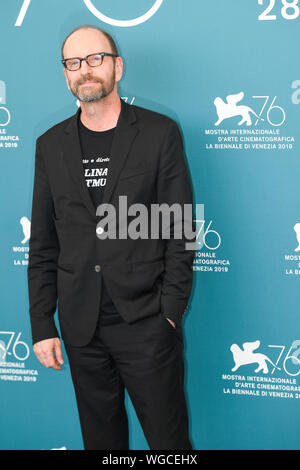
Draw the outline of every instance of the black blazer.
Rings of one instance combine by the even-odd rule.
[[[80,107],[75,115],[52,127],[36,140],[35,170],[31,219],[31,236],[29,246],[28,281],[31,328],[33,343],[45,339],[59,336],[53,318],[58,303],[58,314],[62,340],[75,346],[83,346],[90,341],[94,332],[99,314],[101,295],[101,275],[119,313],[128,324],[161,311],[178,323],[188,306],[188,301],[192,287],[194,250],[185,250],[185,239],[112,239],[100,240],[96,233],[97,224],[104,218],[98,216],[85,181],[77,125]],[[151,203],[168,203],[193,204],[192,190],[184,155],[182,141],[177,124],[167,116],[133,105],[127,104],[121,99],[121,110],[114,136],[108,177],[104,192],[103,203],[109,203],[118,208],[118,195],[127,195],[127,205],[142,203],[149,207]]]

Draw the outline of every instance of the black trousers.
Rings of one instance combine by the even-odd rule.
[[[106,450],[129,449],[128,421],[124,401],[124,389],[126,388],[134,407],[150,449],[165,449],[172,450],[192,448],[189,438],[187,409],[184,391],[183,335],[181,325],[175,329],[162,314],[158,313],[129,325],[124,321],[109,325],[98,323],[93,339],[86,347],[75,347],[65,343],[76,397],[84,445],[85,450]]]

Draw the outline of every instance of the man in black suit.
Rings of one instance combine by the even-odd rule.
[[[79,100],[80,106],[75,115],[55,125],[37,139],[36,149],[28,275],[30,314],[34,353],[45,367],[60,370],[63,361],[60,338],[53,318],[58,301],[59,324],[69,361],[76,397],[85,449],[129,449],[128,426],[123,390],[127,389],[151,449],[192,449],[188,433],[188,420],[184,389],[183,338],[180,319],[187,309],[192,285],[192,265],[195,251],[186,248],[185,242],[195,242],[194,229],[180,237],[140,237],[105,237],[105,209],[111,204],[116,210],[118,228],[123,225],[124,211],[118,204],[119,196],[127,196],[127,205],[142,204],[148,209],[154,204],[193,205],[191,185],[183,152],[182,140],[176,123],[167,116],[123,102],[118,94],[117,85],[122,76],[123,64],[112,37],[95,26],[83,25],[72,31],[63,43],[62,50],[64,72],[68,88]],[[178,219],[192,228],[192,217],[183,212]],[[171,236],[179,214],[170,222]]]

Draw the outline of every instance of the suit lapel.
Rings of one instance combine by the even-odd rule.
[[[121,100],[122,107],[118,122],[115,131],[111,151],[111,157],[109,165],[107,182],[104,191],[102,204],[108,203],[111,199],[118,179],[122,169],[123,168],[128,157],[131,146],[138,132],[138,128],[135,124],[136,118],[134,110],[131,105],[128,104]]]
[[[120,173],[128,157],[129,151],[138,130],[135,124],[136,118],[133,107],[121,100],[121,110],[114,134],[111,151],[111,156],[108,169],[108,176],[103,195],[103,204],[107,204],[111,199]],[[63,142],[63,157],[65,160],[70,174],[77,187],[81,197],[88,210],[96,221],[97,220],[95,207],[85,180],[78,129],[77,120],[81,111],[80,107],[75,114],[69,121],[65,129],[66,137]]]

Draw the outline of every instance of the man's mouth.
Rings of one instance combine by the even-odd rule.
[[[99,82],[93,81],[85,81],[87,82],[83,82],[79,85],[92,85],[97,83]]]

